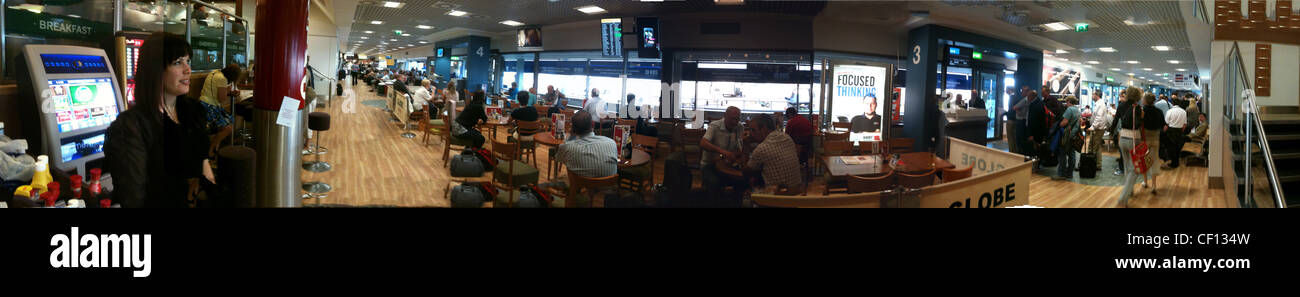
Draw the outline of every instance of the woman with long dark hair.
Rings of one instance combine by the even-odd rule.
[[[198,190],[198,178],[202,176],[212,180],[211,170],[206,159],[209,143],[206,131],[206,111],[197,100],[180,97],[189,92],[190,67],[189,62],[191,48],[182,36],[165,33],[155,33],[146,39],[140,51],[140,57],[148,57],[138,61],[136,77],[137,87],[134,105],[119,116],[108,128],[105,146],[106,162],[114,177],[113,199],[120,202],[125,207],[174,208],[188,207]]]

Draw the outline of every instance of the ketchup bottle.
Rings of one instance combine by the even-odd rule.
[[[72,199],[82,199],[82,187],[83,181],[82,176],[78,175],[73,175],[69,177],[70,179],[70,189],[72,192]]]
[[[48,191],[42,194],[41,198],[45,200],[45,207],[54,207],[57,200],[60,194],[60,183],[51,181],[47,185]]]
[[[101,186],[100,182],[102,170],[98,168],[94,168],[89,170],[90,174],[89,187],[90,192],[90,196],[99,199],[101,208],[109,208],[111,205],[111,201],[108,197],[104,197],[101,193]]]

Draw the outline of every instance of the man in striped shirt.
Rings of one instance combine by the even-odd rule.
[[[562,163],[570,173],[585,177],[594,178],[612,176],[617,174],[617,168],[618,158],[616,145],[614,141],[607,137],[592,134],[593,122],[592,115],[586,111],[579,111],[573,116],[572,136],[559,146],[556,155],[556,160]]]

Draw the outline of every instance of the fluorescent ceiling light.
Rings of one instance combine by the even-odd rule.
[[[1152,49],[1158,51],[1169,51],[1171,47],[1167,46],[1152,46]]]
[[[591,5],[587,5],[589,6],[585,6],[574,8],[577,10],[582,12],[586,14],[599,14],[604,13],[607,11],[606,10],[597,6]]]
[[[510,26],[520,26],[525,24],[512,20],[506,20],[499,23]]]
[[[454,10],[452,10],[447,13],[448,15],[457,16],[463,16],[467,14],[466,12],[462,11]]]
[[[408,44],[407,47],[411,47],[415,45],[412,44]]]
[[[364,31],[364,33],[368,34],[372,34],[375,32],[373,31]]]
[[[1131,60],[1129,61],[1125,61],[1125,63],[1132,64],[1138,64],[1141,62],[1137,61]]]
[[[1101,64],[1097,61],[1087,61],[1088,64],[1094,64],[1092,65]]]
[[[383,24],[383,21],[379,21],[377,20],[375,21],[371,21],[370,23],[375,25],[379,25]]]
[[[1117,50],[1113,49],[1115,48],[1107,47],[1102,47],[1097,49],[1102,52],[1116,52]]]
[[[420,29],[430,29],[434,28],[432,26],[422,25],[417,25],[416,27]]]
[[[362,36],[358,38],[362,39],[367,39],[370,37],[364,36]]]
[[[1119,68],[1111,68],[1108,70],[1115,71],[1121,71],[1121,69]]]
[[[1132,76],[1136,75],[1134,74],[1136,73],[1127,73],[1127,75]]]
[[[1061,50],[1059,49],[1054,52],[1057,54],[1064,54],[1069,53],[1069,52],[1065,50]]]
[[[1142,70],[1147,71],[1151,71],[1154,69],[1150,68],[1142,68]]]
[[[1178,64],[1181,62],[1177,60],[1168,60],[1167,62],[1171,64]]]
[[[419,41],[419,43],[423,44],[427,44],[430,42],[426,41]]]
[[[1062,22],[1054,22],[1056,23],[1051,23],[1040,25],[1042,27],[1048,31],[1057,31],[1068,30],[1072,29],[1072,27]]]
[[[384,7],[393,8],[399,8],[404,7],[405,3],[389,1],[385,1],[383,5]]]
[[[1124,24],[1131,26],[1156,24],[1156,22],[1148,20],[1146,21],[1135,21],[1135,19],[1131,17],[1123,21]]]
[[[408,37],[412,35],[408,33],[403,33],[405,34],[401,34],[401,36]]]
[[[1179,68],[1174,70],[1181,72],[1185,72],[1186,70],[1187,69]]]
[[[706,63],[699,63],[697,67],[699,68],[714,69],[730,69],[747,70],[747,64],[728,64]]]
[[[390,39],[390,41],[399,41],[396,39]]]

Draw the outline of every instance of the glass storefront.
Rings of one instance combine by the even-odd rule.
[[[215,8],[194,1],[176,0],[147,1],[141,0],[127,0],[123,2],[122,29],[128,31],[157,32],[161,31],[189,37],[193,51],[191,59],[193,70],[198,71],[218,69],[229,63],[235,63],[248,67],[248,30],[246,21]],[[109,42],[114,33],[114,16],[116,0],[83,0],[79,1],[34,1],[8,1],[5,6],[4,37],[4,79],[12,79],[14,61],[26,44],[50,44],[82,46],[100,48]]]

